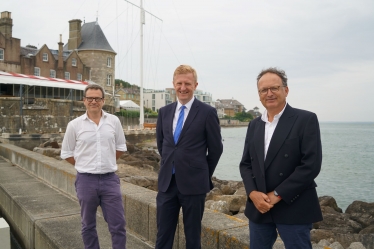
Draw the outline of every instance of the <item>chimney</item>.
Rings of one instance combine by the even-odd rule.
[[[81,43],[82,39],[81,38],[81,23],[82,21],[78,19],[74,19],[69,21],[69,35],[68,46],[68,50],[73,50],[78,48]]]
[[[0,32],[4,35],[6,39],[12,38],[12,25],[13,27],[11,16],[11,12],[5,11],[3,12],[1,12],[0,25]]]
[[[60,33],[60,42],[58,43],[59,47],[58,54],[58,58],[57,73],[56,77],[59,78],[63,79],[64,78],[63,63],[63,47],[64,43],[62,41],[62,36]]]

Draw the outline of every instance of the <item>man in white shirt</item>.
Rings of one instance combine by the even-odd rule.
[[[266,109],[263,115],[251,121],[248,127],[244,150],[240,166],[240,170],[248,197],[246,205],[245,214],[249,219],[250,235],[250,249],[271,249],[279,233],[287,249],[312,249],[310,238],[310,231],[313,223],[323,220],[316,190],[317,185],[314,180],[320,172],[322,160],[321,140],[318,120],[316,114],[291,107],[286,101],[289,91],[285,72],[276,68],[269,68],[260,72],[257,78],[257,86],[260,99]]]
[[[104,91],[101,86],[94,84],[90,84],[85,88],[84,99],[84,104],[86,107],[86,113],[79,117],[69,122],[62,144],[61,157],[73,165],[77,171],[77,175],[75,184],[78,199],[81,207],[82,229],[82,236],[85,248],[96,249],[100,248],[96,228],[96,214],[97,208],[100,204],[105,219],[108,225],[112,238],[112,247],[115,249],[122,249],[126,248],[126,236],[124,210],[120,185],[120,178],[114,173],[117,169],[116,160],[127,150],[125,136],[120,122],[117,117],[102,110],[104,103]]]

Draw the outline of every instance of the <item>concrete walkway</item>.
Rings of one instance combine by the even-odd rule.
[[[80,210],[79,203],[65,194],[50,186],[43,182],[39,179],[30,175],[20,168],[11,164],[0,157],[0,215],[4,217],[9,224],[14,234],[17,234],[17,239],[24,249],[42,248],[49,249],[80,249],[84,247],[82,242],[81,235]],[[97,214],[97,227],[101,249],[111,249],[111,238],[107,228],[107,225],[100,213]],[[128,232],[127,248],[148,249],[154,248]]]

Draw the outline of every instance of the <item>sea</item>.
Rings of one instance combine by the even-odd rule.
[[[320,125],[323,156],[321,172],[316,179],[318,196],[330,196],[334,197],[338,205],[344,212],[351,203],[356,200],[367,202],[374,202],[374,123],[370,122],[365,123],[321,122]],[[235,128],[222,128],[221,132],[223,140],[224,150],[214,174],[218,179],[229,180],[241,180],[239,169],[239,164],[242,156],[247,127],[237,127]]]

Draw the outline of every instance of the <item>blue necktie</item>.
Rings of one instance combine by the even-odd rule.
[[[181,108],[177,122],[177,123],[174,133],[174,140],[175,144],[176,144],[178,140],[182,130],[184,118],[184,109],[186,108],[185,106],[181,106]]]
[[[177,143],[182,130],[184,118],[184,109],[186,108],[185,106],[181,106],[181,108],[177,122],[177,124],[174,133],[174,140],[175,144]],[[173,174],[175,174],[175,167],[173,164],[172,173]]]

